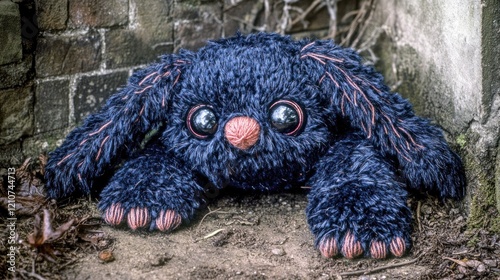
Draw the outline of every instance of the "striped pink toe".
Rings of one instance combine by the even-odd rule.
[[[342,253],[345,257],[350,259],[355,258],[363,254],[363,250],[360,242],[356,240],[355,236],[352,233],[348,232],[345,237],[344,240],[344,244],[342,248]]]
[[[127,221],[130,228],[134,230],[144,227],[150,222],[150,217],[149,212],[147,208],[136,207],[131,209],[127,216]]]
[[[370,250],[370,254],[372,258],[377,259],[382,259],[386,258],[387,254],[387,249],[385,243],[381,241],[375,241],[371,243]]]
[[[108,208],[106,210],[103,217],[106,223],[110,224],[115,226],[120,224],[123,220],[124,216],[124,209],[122,208],[120,203],[115,203],[117,204],[113,204]]]
[[[397,257],[402,257],[405,253],[406,249],[406,245],[404,240],[400,237],[397,237],[393,239],[390,244],[390,250],[393,255]]]
[[[170,231],[176,228],[180,225],[182,220],[181,216],[174,211],[172,210],[162,210],[159,215],[156,219],[156,223],[157,227],[160,231]]]
[[[336,256],[339,253],[337,241],[333,238],[328,238],[324,237],[320,242],[318,248],[321,253],[324,257],[329,258]]]

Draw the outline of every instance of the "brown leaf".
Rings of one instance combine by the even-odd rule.
[[[42,176],[46,175],[45,174],[45,166],[47,165],[48,157],[46,154],[40,154],[38,160],[39,158],[39,171]]]
[[[449,260],[459,265],[459,266],[466,267],[467,267],[467,263],[464,261],[455,259],[448,257],[441,257],[444,259]]]
[[[37,252],[42,255],[48,255],[52,257],[56,257],[54,251],[50,243],[56,240],[61,237],[64,233],[70,229],[75,219],[72,219],[58,227],[55,231],[51,224],[51,218],[50,213],[47,209],[43,209],[43,223],[38,213],[35,217],[34,228],[34,232],[28,235],[27,241],[33,248],[37,249]]]
[[[32,196],[37,195],[44,196],[42,177],[42,174],[37,174],[37,171],[31,167],[32,163],[32,158],[27,158],[23,163],[16,171],[16,179],[18,183],[17,195],[18,197],[25,196]]]

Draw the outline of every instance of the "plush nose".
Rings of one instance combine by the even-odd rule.
[[[225,126],[225,136],[229,143],[230,143],[235,147],[240,149],[245,150],[251,147],[258,141],[260,132],[260,126],[256,120],[250,117],[242,116],[238,116],[240,117],[235,117],[228,121]]]

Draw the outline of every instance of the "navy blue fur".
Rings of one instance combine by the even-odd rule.
[[[393,164],[390,159],[381,156],[369,141],[359,134],[351,134],[335,141],[335,144],[318,163],[317,172],[309,181],[311,188],[309,195],[309,202],[306,212],[311,230],[316,237],[316,246],[325,237],[335,238],[340,244],[347,233],[352,233],[359,239],[365,253],[368,254],[371,241],[382,241],[388,245],[393,237],[400,237],[404,239],[409,249],[410,245],[411,212],[406,204],[407,192],[402,183],[398,181]]]
[[[195,214],[195,212],[204,202],[203,189],[196,178],[188,168],[181,162],[167,153],[164,148],[156,143],[152,143],[147,146],[144,151],[126,162],[114,175],[105,189],[101,192],[101,199],[98,206],[103,211],[108,208],[114,203],[120,203],[126,213],[132,208],[138,207],[147,208],[150,212],[152,220],[156,219],[161,210],[167,209],[176,211],[182,218],[184,222],[189,222]],[[151,223],[151,230],[156,227],[156,223]]]
[[[219,188],[228,186],[261,191],[278,191],[301,185],[311,186],[307,211],[308,220],[317,242],[325,236],[335,238],[342,245],[342,238],[349,231],[354,233],[367,253],[370,241],[382,241],[388,244],[392,238],[402,237],[409,247],[411,215],[406,204],[406,187],[434,193],[441,197],[462,198],[465,191],[465,179],[461,160],[447,145],[440,130],[426,120],[416,116],[407,100],[389,90],[380,74],[362,64],[359,55],[352,50],[342,48],[329,41],[296,41],[284,36],[263,33],[245,36],[240,35],[211,42],[196,52],[183,51],[179,54],[166,55],[157,63],[135,73],[127,85],[111,97],[101,111],[88,117],[82,125],[71,132],[61,147],[51,153],[46,169],[48,196],[57,198],[89,193],[97,179],[123,163],[101,194],[100,208],[104,211],[114,203],[121,203],[126,211],[135,207],[146,207],[154,219],[161,210],[174,210],[188,222],[203,202],[202,183],[207,181]],[[305,110],[306,123],[301,133],[295,136],[287,136],[274,130],[268,120],[269,106],[279,99],[294,100]],[[223,126],[236,115],[253,117],[261,127],[259,141],[247,150],[236,149],[225,139]],[[210,105],[218,117],[218,129],[212,137],[201,139],[193,137],[186,126],[186,116],[191,107],[199,104]],[[161,127],[160,136],[141,151],[140,144],[148,132]],[[402,179],[396,178],[396,170],[400,170]]]

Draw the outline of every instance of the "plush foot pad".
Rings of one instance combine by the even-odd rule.
[[[387,249],[385,243],[381,241],[375,241],[371,243],[370,250],[370,254],[372,258],[377,259],[382,259],[386,258],[387,254]]]
[[[363,250],[361,244],[355,237],[352,233],[348,232],[345,237],[344,239],[344,243],[341,251],[344,256],[345,257],[351,259],[355,258],[363,254]]]
[[[159,215],[156,219],[156,224],[157,228],[161,231],[170,231],[176,228],[180,225],[182,220],[180,215],[175,212],[176,211],[170,210],[165,210],[167,211],[162,210]]]
[[[390,244],[390,250],[393,255],[397,257],[399,257],[403,256],[406,250],[406,244],[402,238],[398,237],[392,240]]]
[[[327,258],[336,257],[340,252],[345,258],[352,259],[361,256],[364,252],[361,244],[352,233],[348,232],[343,240],[342,246],[340,248],[335,238],[325,237],[318,243],[318,248],[322,255]],[[369,250],[370,256],[375,259],[383,259],[388,257],[389,253],[396,257],[402,257],[406,251],[406,244],[403,238],[398,237],[394,238],[387,244],[381,241],[373,241],[370,243]]]
[[[104,218],[105,222],[109,224],[114,226],[118,225],[123,221],[124,215],[124,210],[120,203],[115,203],[117,204],[112,204],[111,207],[107,208],[104,214]]]
[[[323,256],[327,258],[335,257],[338,253],[338,246],[337,241],[333,238],[323,238],[323,239],[319,244],[319,248],[318,248]]]
[[[150,221],[150,217],[149,212],[147,208],[136,207],[136,208],[131,208],[127,216],[127,222],[129,227],[134,230],[144,227],[148,225]]]
[[[150,211],[146,208],[138,207],[130,209],[127,213],[120,203],[113,203],[110,207],[105,210],[103,216],[104,221],[109,224],[115,226],[119,225],[126,219],[128,226],[133,230],[146,227],[151,225],[154,226],[160,230],[166,232],[171,231],[178,227],[183,222],[181,217],[175,210],[162,210],[155,219],[155,217],[151,217]]]

